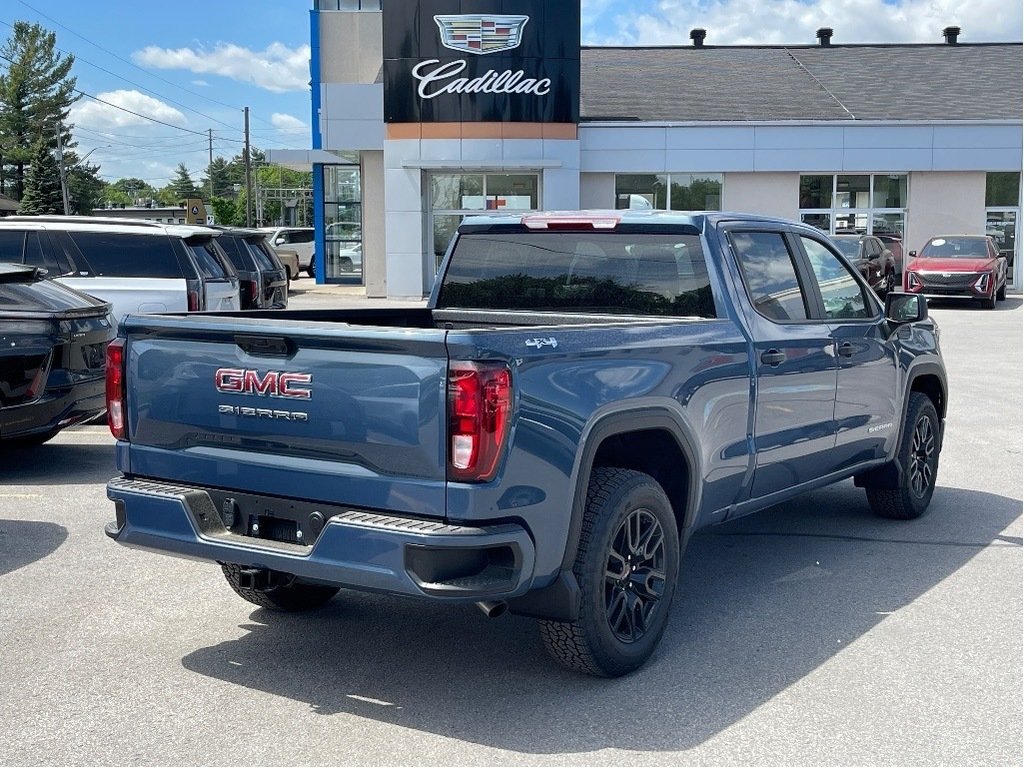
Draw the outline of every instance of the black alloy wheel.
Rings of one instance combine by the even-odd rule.
[[[909,478],[911,490],[918,498],[923,498],[934,486],[935,466],[937,462],[937,442],[931,421],[926,414],[920,414],[914,429],[910,455]]]
[[[605,576],[605,607],[608,624],[612,632],[620,641],[630,643],[639,641],[650,628],[652,618],[665,591],[666,571],[665,533],[656,516],[648,509],[641,508],[632,512],[619,526],[612,539]]]

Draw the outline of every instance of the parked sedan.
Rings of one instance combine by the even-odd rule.
[[[997,301],[1006,299],[1007,261],[999,252],[990,236],[978,235],[945,235],[931,238],[920,252],[910,251],[911,259],[905,270],[904,287],[907,292],[924,294],[933,297],[956,297],[969,298],[983,302],[987,308],[995,308]]]
[[[30,266],[0,263],[0,446],[41,444],[55,436],[61,429],[100,415],[105,411],[105,356],[107,344],[115,336],[115,324],[111,315],[111,305],[51,280],[43,279],[44,270]]]
[[[894,288],[896,283],[897,265],[892,251],[884,245],[878,237],[866,235],[837,235],[832,238],[840,250],[880,296],[884,296]]]

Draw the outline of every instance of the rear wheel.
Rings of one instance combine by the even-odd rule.
[[[643,665],[652,654],[665,629],[677,579],[680,555],[677,525],[671,505],[661,486],[648,474],[620,468],[596,468],[592,476],[577,555],[573,570],[581,591],[580,617],[572,622],[540,621],[540,633],[551,656],[573,670],[599,676],[614,677],[629,673]]]
[[[919,392],[912,392],[900,445],[896,458],[901,470],[899,487],[894,489],[866,488],[867,499],[872,509],[877,515],[893,519],[913,519],[923,514],[929,505],[936,483],[940,446],[938,414],[931,399]]]
[[[261,607],[284,612],[298,612],[312,610],[326,603],[340,590],[336,587],[301,583],[296,581],[294,576],[276,572],[270,572],[270,584],[265,590],[242,586],[242,566],[228,563],[220,563],[225,577],[232,589],[245,600]]]

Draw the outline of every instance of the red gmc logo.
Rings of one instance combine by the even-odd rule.
[[[218,392],[226,393],[252,395],[268,397],[307,400],[311,400],[311,389],[299,385],[311,383],[311,374],[270,371],[262,374],[256,370],[244,369],[223,368],[217,370],[215,376],[215,385]]]

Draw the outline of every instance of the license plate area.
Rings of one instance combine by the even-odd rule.
[[[260,538],[281,542],[296,544],[304,544],[304,536],[300,536],[300,530],[296,520],[284,519],[267,515],[258,515],[250,525],[250,535]]]

